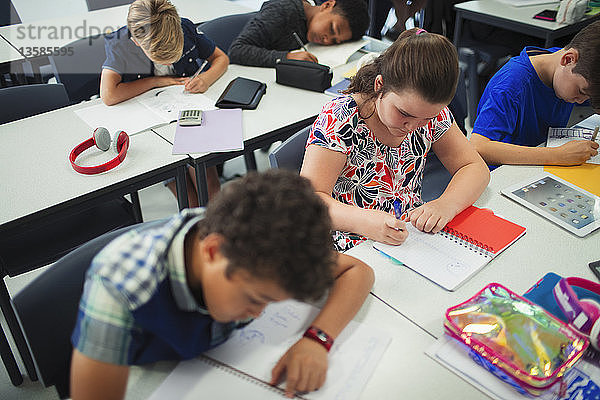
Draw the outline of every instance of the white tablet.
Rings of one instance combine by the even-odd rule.
[[[578,236],[583,237],[600,227],[600,197],[586,191],[550,173],[543,174],[503,189],[501,193]]]

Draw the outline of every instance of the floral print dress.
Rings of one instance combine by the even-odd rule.
[[[360,118],[357,102],[350,96],[341,96],[327,103],[313,125],[306,145],[317,145],[346,154],[346,162],[333,188],[332,197],[343,203],[369,209],[376,209],[393,213],[393,203],[396,198],[401,201],[403,212],[423,204],[421,198],[421,185],[427,154],[433,142],[437,141],[453,124],[453,116],[446,106],[437,117],[426,125],[408,134],[399,147],[390,147],[381,143],[369,129],[364,119]],[[345,251],[367,239],[363,236],[352,232],[333,231],[334,247],[339,251]]]

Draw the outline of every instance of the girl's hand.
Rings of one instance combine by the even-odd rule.
[[[418,229],[425,232],[437,233],[445,227],[447,223],[453,219],[457,214],[456,209],[440,199],[436,199],[421,206],[409,212],[408,215],[409,221]]]
[[[380,210],[364,210],[370,214],[365,220],[367,223],[364,230],[364,234],[369,238],[382,243],[393,245],[400,245],[406,240],[408,233],[404,222],[395,218],[393,215]]]

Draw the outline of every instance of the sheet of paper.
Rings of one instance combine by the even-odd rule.
[[[93,129],[102,126],[108,129],[111,133],[118,129],[123,130],[131,135],[148,129],[176,121],[180,110],[187,109],[195,109],[210,110],[215,109],[214,103],[209,98],[202,94],[195,94],[183,93],[183,86],[175,85],[170,87],[153,89],[132,99],[110,106],[101,103],[74,111],[74,113]]]
[[[577,128],[549,128],[548,136],[547,141],[547,147],[558,147],[569,142],[573,140],[591,140],[592,135],[593,131],[587,129]],[[586,163],[593,164],[600,164],[600,154],[590,158]]]
[[[464,347],[452,339],[444,335],[436,342],[426,350],[426,354],[436,361],[443,365],[492,398],[502,400],[522,400],[532,398],[520,394],[513,388],[473,361]],[[600,382],[600,368],[583,360],[577,363],[574,368],[567,373],[565,378],[568,383],[567,395],[561,399],[594,399],[600,397],[600,389],[595,382]],[[542,400],[560,400],[556,393],[548,392],[536,398]]]
[[[227,342],[206,353],[210,357],[264,381],[270,381],[271,371],[281,356],[298,340],[314,318],[319,310],[313,306],[292,300],[270,304],[260,317],[244,328],[235,332]],[[374,327],[367,327],[352,321],[337,338],[330,352],[327,379],[324,386],[317,391],[302,396],[308,399],[337,399],[352,400],[358,398],[362,390],[391,340],[388,335],[379,331]],[[205,396],[206,390],[211,391],[216,383],[201,378],[196,362],[193,360],[180,363],[154,394],[151,399],[173,398],[172,393],[182,398],[212,398]],[[248,383],[242,378],[233,375],[230,385],[238,388],[238,393],[243,393],[243,397],[247,397],[243,388]],[[198,384],[198,379],[204,380],[204,384]]]
[[[103,103],[80,109],[75,111],[75,114],[85,122],[92,130],[98,127],[106,127],[111,133],[117,130],[123,130],[130,135],[149,129],[151,127],[158,126],[167,123],[161,116],[156,114],[133,98],[129,100],[112,106],[107,106]]]
[[[242,150],[244,147],[243,140],[242,109],[218,109],[203,111],[203,121],[201,125],[195,126],[183,126],[177,125],[175,135],[173,147],[173,154],[186,154]]]
[[[360,40],[333,45],[326,46],[313,43],[309,43],[305,45],[308,51],[316,56],[320,64],[324,64],[332,68],[345,64],[350,56],[368,43],[368,41],[361,38]]]
[[[136,98],[139,102],[160,116],[164,121],[171,122],[176,121],[181,110],[190,109],[211,110],[216,109],[213,102],[205,95],[198,93],[192,93],[184,92],[183,86],[179,85],[152,90],[141,95]]]

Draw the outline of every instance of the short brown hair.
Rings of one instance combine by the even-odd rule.
[[[565,48],[565,50],[572,48],[577,49],[579,56],[576,65],[572,72],[582,75],[588,83],[587,93],[590,98],[590,103],[595,110],[600,110],[600,21],[596,21],[583,28],[571,41]]]
[[[182,57],[184,41],[180,18],[175,7],[167,0],[136,0],[130,6],[127,19],[127,26],[132,36],[145,51],[154,62],[165,62],[172,63],[177,61]]]
[[[457,50],[448,39],[441,35],[429,33],[421,29],[414,28],[403,32],[394,43],[372,62],[361,67],[352,80],[346,93],[358,93],[366,95],[368,99],[374,99],[385,94],[390,91],[399,92],[406,89],[414,90],[427,101],[433,104],[443,103],[449,104],[455,93],[459,74]],[[382,75],[383,85],[381,89],[376,92],[373,87],[377,75]]]
[[[242,178],[228,183],[208,205],[204,219],[199,223],[198,234],[200,238],[212,233],[218,233],[225,239],[220,249],[229,262],[226,272],[229,277],[235,270],[244,270],[257,278],[274,280],[282,288],[293,297],[300,300],[319,299],[333,283],[333,272],[334,254],[331,232],[331,223],[327,207],[317,194],[308,180],[293,172],[275,169],[262,173],[251,172]]]

